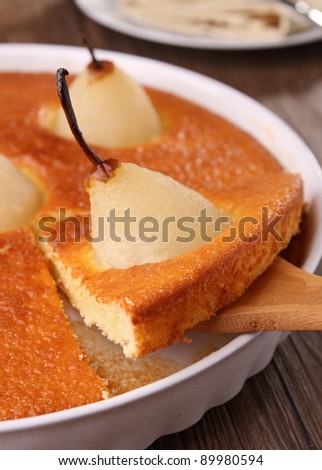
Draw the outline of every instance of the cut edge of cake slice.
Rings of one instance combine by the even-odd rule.
[[[250,284],[271,264],[278,253],[287,246],[292,236],[298,232],[303,206],[303,191],[301,177],[283,172],[274,175],[270,175],[258,185],[240,188],[221,197],[216,204],[225,211],[234,214],[235,224],[211,242],[197,249],[175,258],[163,262],[147,264],[126,269],[107,269],[101,267],[95,257],[91,243],[83,239],[75,243],[71,233],[63,243],[56,241],[43,245],[47,258],[51,261],[58,281],[74,306],[79,310],[87,325],[95,325],[111,340],[122,345],[125,355],[135,358],[167,346],[179,340],[185,340],[185,332],[198,323],[212,317],[216,311],[242,295]],[[263,227],[263,223],[244,227],[243,237],[238,236],[238,224],[245,216],[260,219],[263,207],[267,210],[267,228]],[[280,218],[276,226],[281,239],[277,239],[269,233],[264,234],[276,217]],[[235,226],[237,235],[233,240],[223,242],[231,232]]]

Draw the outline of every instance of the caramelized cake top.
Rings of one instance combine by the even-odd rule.
[[[148,93],[160,115],[164,126],[163,132],[153,140],[126,148],[96,148],[97,153],[104,159],[112,157],[121,161],[132,162],[163,173],[172,177],[183,184],[196,190],[212,201],[217,194],[231,192],[236,188],[250,184],[254,185],[268,175],[283,171],[280,165],[265,148],[249,135],[221,117],[193,103],[166,92],[148,89]],[[39,126],[39,118],[46,108],[60,105],[56,96],[55,77],[49,74],[15,74],[5,73],[0,75],[0,107],[2,111],[0,118],[0,130],[2,137],[0,144],[0,153],[14,160],[17,165],[29,170],[34,178],[38,181],[46,196],[46,202],[41,212],[45,213],[56,212],[60,207],[64,207],[75,213],[85,213],[89,211],[89,201],[83,185],[91,167],[76,142],[65,140]],[[12,96],[20,96],[13,101]]]
[[[106,391],[106,387],[102,379],[97,376],[89,365],[86,356],[65,315],[53,280],[44,257],[36,245],[33,234],[29,228],[23,228],[0,235],[0,390],[0,420],[20,418],[53,412],[102,400]]]

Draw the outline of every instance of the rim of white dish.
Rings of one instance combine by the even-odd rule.
[[[237,351],[241,350],[259,336],[270,332],[245,333],[237,337],[218,350],[211,353],[197,362],[186,367],[177,372],[159,380],[128,392],[97,402],[51,413],[6,421],[0,423],[0,432],[15,431],[19,431],[36,427],[44,427],[65,421],[81,419],[89,415],[94,415],[103,411],[107,411],[125,406],[132,402],[139,401],[148,396],[151,396],[172,388],[178,383],[183,383],[192,376],[196,376],[215,364],[224,360]]]
[[[187,381],[190,377],[199,375],[213,365],[228,358],[237,351],[242,349],[260,336],[270,334],[270,332],[259,332],[242,334],[211,354],[171,375],[152,383],[109,399],[85,405],[42,415],[0,422],[0,433],[21,431],[35,427],[45,427],[61,422],[81,419],[89,415],[93,415],[127,405],[131,402],[139,401],[147,396],[151,396],[173,387],[177,384]],[[322,184],[322,171],[312,152],[303,141],[286,123],[260,103],[235,89],[218,81],[186,69],[152,59],[144,58],[133,55],[103,50],[97,50],[98,54],[106,55],[113,59],[119,59],[149,64],[175,74],[195,80],[201,83],[214,86],[251,106],[268,116],[303,148],[306,155],[305,160],[310,163],[309,173],[316,176]],[[50,62],[51,55],[55,56],[63,54],[67,58],[72,54],[73,58],[72,62],[88,61],[87,52],[82,48],[75,46],[52,45],[42,44],[25,44],[13,43],[11,44],[0,44],[0,57],[4,54],[9,61],[8,65],[1,61],[0,71],[53,71],[54,66],[42,68],[40,64],[36,67],[29,62],[19,67],[10,65],[10,60],[13,64],[21,54],[28,51],[36,57],[40,52],[46,51],[47,60]],[[307,271],[312,272],[316,269],[322,254],[322,242],[314,244],[303,266]],[[322,220],[318,229],[322,234]],[[83,65],[80,62],[79,68]]]

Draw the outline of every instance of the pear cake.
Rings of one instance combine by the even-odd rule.
[[[242,294],[256,277],[265,270],[298,230],[303,204],[302,183],[300,177],[286,172],[270,153],[252,137],[226,120],[191,102],[166,92],[148,88],[144,89],[157,114],[150,132],[140,140],[122,145],[117,141],[106,145],[92,136],[90,143],[102,159],[117,159],[121,165],[132,164],[161,174],[197,193],[222,213],[230,217],[230,224],[210,242],[164,260],[143,262],[127,267],[111,267],[101,263],[90,240],[86,235],[91,212],[89,195],[84,187],[84,182],[90,173],[92,167],[75,141],[62,128],[53,117],[60,110],[55,87],[54,74],[0,73],[1,104],[0,126],[3,137],[0,142],[0,152],[22,170],[34,183],[41,194],[42,202],[31,222],[32,229],[38,236],[39,246],[43,251],[57,282],[88,325],[95,325],[111,340],[122,345],[124,352],[128,357],[137,358],[181,340],[186,340],[185,332],[201,321],[209,319],[216,311]],[[60,405],[66,407],[101,399],[105,389],[103,384],[93,373],[92,394],[87,396],[84,390],[79,390],[79,402],[66,395],[66,401]],[[22,275],[26,290],[29,282],[38,299],[38,304],[29,306],[35,320],[42,301],[41,277],[39,287],[33,286],[29,268]],[[1,234],[1,239],[8,243],[11,237],[26,235],[27,228]],[[80,362],[84,370],[78,372],[81,382],[92,373],[85,360]],[[55,223],[51,222],[49,235],[55,232],[54,240],[47,236],[43,217],[58,219]],[[65,217],[78,218],[77,231],[69,219],[58,220],[61,207]],[[245,216],[261,223],[244,225],[242,237],[239,231]],[[278,239],[270,234],[270,224],[277,220]],[[9,250],[6,255],[8,264],[18,255]],[[8,290],[8,306],[13,301],[14,293]],[[39,409],[24,414],[48,412],[49,408]],[[11,280],[15,281],[15,274],[9,270]],[[19,100],[11,101],[10,96],[19,96]],[[36,260],[39,253],[33,244]],[[51,320],[43,317],[44,325]],[[63,364],[68,359],[61,357]]]

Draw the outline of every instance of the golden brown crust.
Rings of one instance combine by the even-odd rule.
[[[96,148],[97,153],[104,159],[113,158],[138,164],[171,176],[178,181],[198,191],[211,200],[218,193],[230,193],[235,188],[253,184],[252,180],[263,178],[267,175],[282,171],[281,166],[257,141],[244,132],[220,117],[192,103],[168,93],[152,90],[147,90],[163,121],[164,129],[161,135],[151,141],[127,148],[111,149]],[[0,126],[2,138],[0,142],[0,152],[31,173],[45,191],[46,201],[39,215],[56,212],[63,207],[74,213],[85,213],[89,211],[88,195],[84,190],[84,182],[91,169],[91,165],[84,156],[77,143],[57,137],[47,130],[39,126],[39,117],[44,109],[58,106],[55,87],[55,80],[52,75],[0,74],[0,89],[5,90],[0,96]],[[19,92],[19,101],[10,99]]]
[[[63,311],[54,281],[49,272],[45,259],[35,243],[34,236],[29,228],[22,228],[0,236],[0,382],[1,386],[0,419],[13,419],[53,412],[101,400],[106,389],[104,383],[93,371]]]

